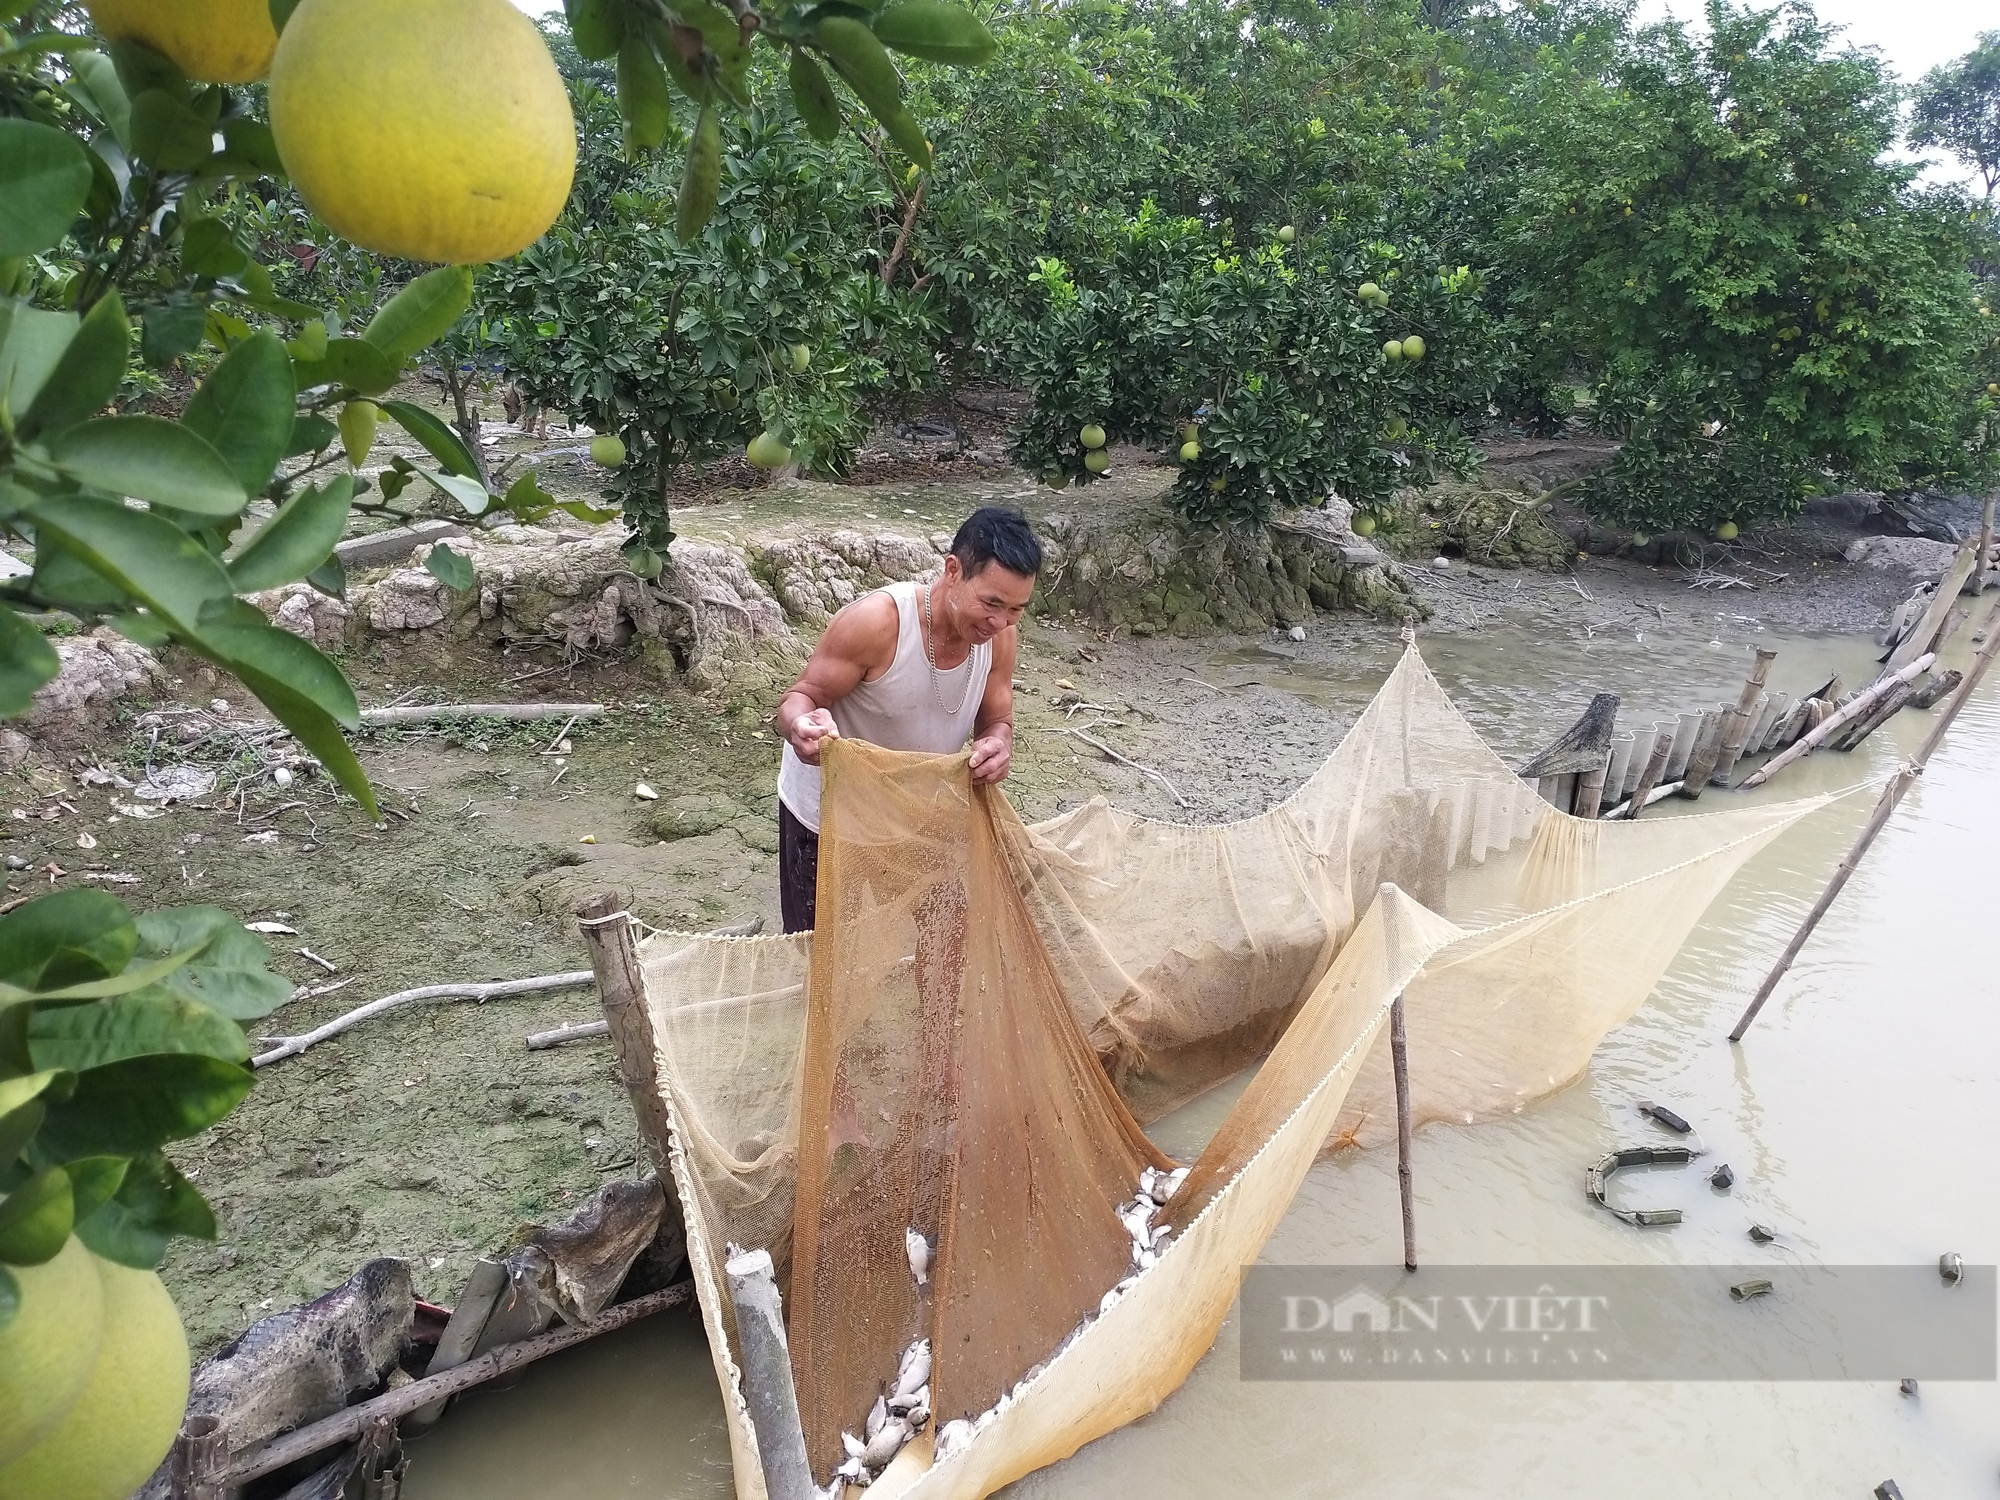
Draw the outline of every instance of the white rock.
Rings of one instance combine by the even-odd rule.
[[[658,799],[658,793],[648,783],[640,782],[634,787],[634,795],[638,800],[653,801]]]
[[[1304,626],[1295,624],[1289,628],[1287,632],[1288,638],[1294,642],[1304,642],[1307,638],[1307,632]]]
[[[1432,566],[1435,570],[1442,571],[1449,571],[1451,565],[1449,559],[1443,556],[1438,556],[1433,559]]]
[[[287,768],[278,766],[272,774],[274,784],[280,788],[287,788],[292,784],[293,778],[292,772]]]

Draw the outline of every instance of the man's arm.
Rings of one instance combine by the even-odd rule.
[[[838,736],[829,707],[852,692],[860,683],[880,674],[893,661],[898,633],[898,614],[894,600],[885,593],[872,593],[836,612],[797,682],[785,693],[772,719],[776,730],[806,764],[818,764],[821,741]]]
[[[1013,678],[1018,652],[1018,628],[1010,628],[993,639],[990,671],[976,720],[970,766],[973,779],[980,782],[998,782],[1005,777],[1010,765],[1013,740]]]

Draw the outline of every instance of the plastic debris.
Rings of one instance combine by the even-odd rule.
[[[1678,1209],[1622,1209],[1609,1204],[1606,1195],[1606,1184],[1610,1175],[1625,1167],[1644,1165],[1686,1165],[1697,1153],[1687,1146],[1664,1146],[1660,1147],[1631,1147],[1608,1153],[1586,1171],[1586,1193],[1597,1203],[1626,1223],[1643,1226],[1676,1224],[1682,1221],[1682,1211]]]
[[[1656,1121],[1677,1133],[1688,1134],[1692,1128],[1688,1121],[1666,1106],[1650,1102],[1641,1105],[1642,1111]]]
[[[1760,1244],[1773,1242],[1777,1237],[1776,1231],[1767,1226],[1759,1224],[1752,1224],[1748,1230],[1749,1236],[1752,1240]]]
[[[1734,1176],[1731,1167],[1727,1164],[1723,1164],[1712,1173],[1709,1180],[1712,1186],[1720,1190],[1726,1191],[1733,1186]]]
[[[1962,1281],[1964,1273],[1964,1260],[1962,1254],[1955,1252],[1947,1252],[1939,1257],[1939,1274],[1946,1285],[1957,1285]]]
[[[1770,1293],[1774,1284],[1768,1279],[1756,1278],[1732,1285],[1729,1289],[1732,1299],[1741,1302]]]
[[[1903,1396],[1914,1398],[1919,1394],[1919,1386],[1916,1378],[1906,1377],[1899,1382],[1899,1391]]]

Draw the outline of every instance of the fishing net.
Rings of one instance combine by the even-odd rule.
[[[653,935],[640,953],[693,1270],[728,1411],[739,1496],[764,1495],[720,1269],[729,1245],[768,1249],[786,1277],[789,1335],[807,1453],[818,1481],[865,1464],[878,1495],[980,1497],[1158,1406],[1209,1347],[1252,1263],[1322,1150],[1395,1137],[1383,1020],[1404,995],[1415,1118],[1466,1122],[1509,1114],[1578,1077],[1604,1033],[1637,1010],[1706,906],[1750,855],[1825,799],[1638,823],[1580,822],[1542,802],[1463,721],[1412,647],[1328,761],[1286,802],[1243,822],[1200,828],[1142,819],[1098,802],[1029,828],[997,790],[971,785],[964,756],[913,757],[843,740],[826,754],[817,933],[759,940]],[[1139,1126],[1255,1063],[1258,1069],[1202,1156],[1176,1175]],[[885,1396],[900,1390],[905,1425],[877,1444]],[[911,1363],[930,1358],[921,1392]]]

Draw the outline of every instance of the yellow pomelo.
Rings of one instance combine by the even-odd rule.
[[[0,1470],[0,1496],[39,1500],[125,1500],[154,1470],[170,1448],[184,1415],[190,1382],[190,1355],[178,1314],[158,1275],[91,1258],[101,1282],[104,1333],[96,1362],[84,1386],[51,1432],[26,1453]]]
[[[209,83],[244,83],[262,78],[269,69],[278,38],[266,0],[89,0],[88,9],[95,27],[107,41],[138,41],[170,59],[188,78]]]
[[[369,251],[422,261],[475,265],[510,256],[538,239],[559,214],[569,194],[575,163],[575,131],[563,83],[534,23],[506,0],[303,0],[288,22],[270,71],[269,111],[277,147],[294,185],[311,208],[341,235]]]
[[[82,1390],[97,1359],[103,1323],[101,1282],[92,1255],[72,1237],[54,1259],[40,1266],[9,1267],[20,1289],[20,1305],[14,1317],[0,1332],[0,1464],[10,1463],[47,1435]]]

